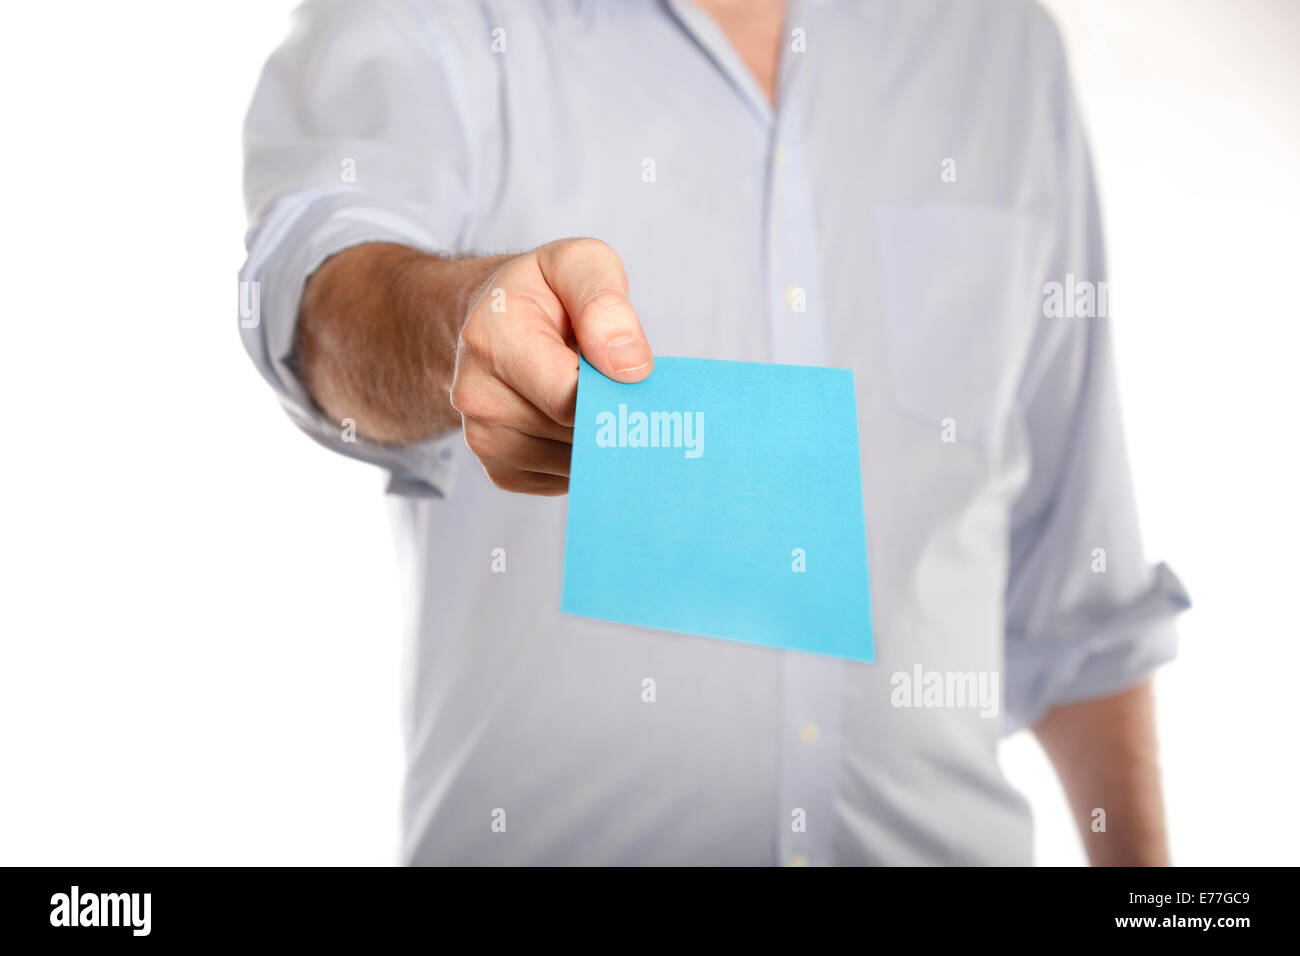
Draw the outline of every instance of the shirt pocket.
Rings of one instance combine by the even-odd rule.
[[[1030,212],[989,205],[962,204],[882,205],[874,208],[875,239],[879,265],[888,371],[892,394],[902,409],[939,427],[949,418],[956,423],[956,440],[990,441],[996,437],[1011,408],[1019,376],[1038,316],[1041,255],[1045,248],[1045,218]]]

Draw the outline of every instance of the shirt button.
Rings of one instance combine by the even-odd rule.
[[[787,865],[793,867],[807,867],[809,863],[808,857],[803,854],[794,854],[789,859]]]
[[[777,169],[785,169],[789,163],[789,154],[783,147],[777,146],[774,151],[773,158],[774,164]]]
[[[799,730],[799,736],[801,741],[806,744],[812,744],[817,742],[820,737],[820,729],[818,725],[811,721],[804,722]]]

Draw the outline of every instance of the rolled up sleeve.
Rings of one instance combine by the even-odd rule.
[[[1016,433],[1029,449],[1031,476],[1013,509],[1006,614],[1005,674],[1007,731],[1034,724],[1053,706],[1110,695],[1137,683],[1175,656],[1178,641],[1173,617],[1191,604],[1186,590],[1169,566],[1147,562],[1140,537],[1115,379],[1111,318],[1103,312],[1095,294],[1093,310],[1073,308],[1066,316],[1044,308],[1017,398]],[[1097,199],[1086,142],[1063,68],[1051,111],[1058,144],[1056,237],[1045,282],[1055,281],[1078,290],[1087,281],[1097,293],[1106,277]]]
[[[463,451],[459,432],[405,445],[381,445],[358,436],[344,423],[328,419],[311,398],[300,376],[293,345],[304,283],[327,258],[350,247],[369,242],[395,243],[432,253],[455,253],[462,245],[470,211],[470,153],[464,101],[454,77],[455,46],[422,11],[394,1],[359,4],[324,1],[306,3],[296,14],[292,34],[267,63],[244,124],[245,195],[250,224],[246,260],[240,272],[240,331],[245,348],[293,421],[319,443],[342,454],[378,465],[391,473],[390,492],[442,496],[450,494],[454,460]]]

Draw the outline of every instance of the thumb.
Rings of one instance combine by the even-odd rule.
[[[606,243],[593,239],[575,239],[551,243],[538,249],[538,261],[544,279],[559,299],[568,316],[583,357],[603,374],[616,381],[633,384],[644,379],[653,371],[653,356],[637,315],[628,298],[628,284],[625,269],[617,253]]]

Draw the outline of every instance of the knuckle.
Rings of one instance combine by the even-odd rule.
[[[557,479],[550,482],[545,486],[536,490],[534,493],[546,497],[556,497],[567,493],[568,489],[568,479]]]
[[[522,486],[521,477],[518,473],[508,469],[493,469],[485,468],[485,472],[491,484],[502,490],[510,492],[517,492],[523,490]]]
[[[586,255],[591,256],[605,256],[614,254],[613,248],[603,240],[592,237],[576,237],[573,241],[576,248]]]
[[[483,421],[490,421],[493,417],[493,409],[482,388],[464,380],[458,376],[452,387],[450,395],[450,403],[455,410],[467,418]]]
[[[618,292],[607,288],[595,292],[588,300],[586,306],[586,311],[594,315],[600,320],[604,320],[622,318],[628,307],[627,298]]]
[[[543,331],[552,327],[546,308],[535,294],[521,291],[514,295],[502,326],[511,334],[511,339],[521,331],[532,332]]]
[[[489,323],[477,316],[473,316],[467,321],[460,334],[459,350],[462,356],[466,354],[472,357],[482,357],[488,354],[490,350],[491,342]]]
[[[602,240],[591,237],[576,237],[563,241],[557,252],[557,259],[563,264],[575,263],[621,261],[611,246]]]
[[[575,424],[575,411],[572,403],[561,397],[548,403],[549,407],[545,411],[551,421],[571,431]]]
[[[453,409],[463,415],[470,415],[470,409],[473,403],[472,388],[466,384],[462,376],[457,375],[454,381],[449,394],[449,401]]]
[[[464,434],[465,443],[469,449],[481,462],[490,460],[495,458],[498,450],[496,441],[491,430],[471,423],[466,423]]]

